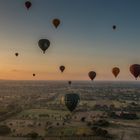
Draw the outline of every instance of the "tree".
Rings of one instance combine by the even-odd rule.
[[[96,136],[107,137],[109,136],[107,135],[109,135],[107,130],[94,126],[90,129],[92,130],[93,130],[93,131]]]
[[[8,126],[4,125],[0,125],[0,135],[6,135],[12,132],[11,131],[11,130]]]
[[[87,122],[87,126],[91,126],[93,124],[91,122]]]
[[[33,132],[30,133],[29,134],[28,132],[27,137],[29,137],[34,140],[35,138],[36,140],[39,135],[37,134],[39,133]]]
[[[59,126],[59,125],[58,121],[56,125]]]
[[[81,122],[85,122],[86,118],[87,117],[82,117],[81,120]]]
[[[111,124],[107,121],[105,120],[100,119],[102,120],[99,120],[93,123],[93,125],[103,127],[107,127]]]

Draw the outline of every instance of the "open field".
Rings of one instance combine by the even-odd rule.
[[[85,134],[88,135],[92,135],[93,133],[89,126],[87,126],[88,121],[89,123],[93,119],[89,117],[92,115],[97,116],[97,117],[103,113],[102,111],[79,112],[76,112],[72,114],[70,112],[66,111],[57,110],[39,109],[28,109],[30,110],[25,110],[15,116],[16,119],[12,118],[4,122],[14,131],[11,135],[12,136],[16,136],[18,135],[23,136],[33,131],[38,133],[40,136],[45,137],[50,137],[50,135],[52,140],[55,135],[56,137],[61,136],[66,136],[81,135]],[[136,136],[135,135],[139,136],[140,134],[140,120],[121,120],[107,119],[110,123],[110,127],[102,127],[108,131],[117,138],[113,138],[115,139],[119,139],[123,134],[125,139],[126,140],[130,140],[127,138],[134,138],[134,140],[138,140]],[[63,117],[67,116],[65,115],[70,115],[72,118],[67,122],[64,121]],[[81,122],[81,117],[86,117],[86,121],[85,122]],[[39,116],[43,114],[43,117],[39,117]]]
[[[84,83],[77,83],[73,86],[69,87],[62,83],[56,84],[44,82],[35,83],[29,82],[28,84],[23,82],[19,83],[14,84],[9,83],[9,89],[11,85],[11,89],[9,92],[3,89],[3,91],[0,95],[2,100],[0,106],[1,120],[0,125],[4,125],[11,129],[10,133],[9,133],[4,136],[8,140],[17,140],[17,136],[19,140],[28,140],[30,136],[33,132],[37,134],[38,140],[41,138],[53,140],[62,139],[82,139],[105,140],[109,139],[116,140],[139,140],[140,134],[140,106],[139,101],[140,97],[139,86],[134,87],[130,84],[122,84],[118,86],[116,82],[108,88],[107,84],[101,83],[96,83],[94,86],[94,90],[88,84]],[[65,97],[66,93],[72,93],[79,93],[80,98],[80,102],[74,111],[71,113],[65,105],[66,104],[61,102],[61,97]],[[121,116],[122,113],[126,114],[130,118],[122,117]],[[19,92],[14,92],[21,87],[25,87]],[[98,122],[103,121],[108,125],[102,125]],[[28,89],[30,91],[28,95],[27,93]],[[115,116],[110,114],[115,113]],[[30,83],[32,88],[30,90]]]

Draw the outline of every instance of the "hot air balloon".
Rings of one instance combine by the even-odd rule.
[[[130,71],[133,76],[137,79],[140,74],[140,65],[138,64],[134,64],[130,66]]]
[[[28,11],[29,9],[32,5],[33,4],[29,1],[26,1],[25,3],[25,7],[26,7]]]
[[[33,78],[35,75],[35,73],[33,73]]]
[[[68,81],[68,84],[71,85],[73,83],[70,81]]]
[[[16,58],[19,54],[17,53],[15,53]]]
[[[66,94],[64,100],[65,104],[69,111],[72,111],[70,112],[74,111],[78,104],[80,100],[80,98],[78,94],[72,93],[68,93],[70,94]]]
[[[65,65],[64,67],[63,65],[59,67],[60,70],[63,74],[64,69],[65,71]]]
[[[60,24],[60,20],[56,18],[55,20],[54,18],[52,22],[56,29]]]
[[[112,27],[114,31],[117,27],[115,26],[117,25],[114,25]]]
[[[118,67],[114,67],[112,70],[112,72],[115,77],[116,78],[120,72],[120,69]]]
[[[88,74],[89,78],[93,81],[96,76],[96,72],[92,71],[91,70]]]
[[[50,41],[47,39],[40,39],[38,43],[39,46],[42,50],[45,55],[45,51],[49,48],[50,44]]]

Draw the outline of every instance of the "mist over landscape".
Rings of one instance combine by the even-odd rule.
[[[7,134],[7,137],[12,137],[19,140],[25,139],[30,136],[33,132],[37,133],[39,138],[54,139],[60,139],[60,135],[64,137],[61,139],[98,139],[96,140],[112,139],[121,140],[119,139],[130,140],[128,139],[139,140],[140,130],[140,89],[139,82],[116,82],[108,81],[100,82],[102,81],[92,83],[88,81],[79,82],[75,80],[71,86],[68,85],[66,81],[0,81],[0,119],[1,121],[0,126],[5,125],[10,128],[10,132]],[[70,113],[66,107],[61,101],[62,97],[67,93],[78,93],[80,96],[80,102],[76,109],[73,113]],[[2,137],[2,139],[10,139],[6,138]],[[2,135],[1,129],[0,134]],[[96,129],[100,129],[97,131]]]

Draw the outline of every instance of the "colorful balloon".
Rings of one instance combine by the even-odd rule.
[[[130,71],[133,76],[137,79],[140,74],[140,65],[138,64],[134,64],[130,66]]]
[[[46,50],[48,49],[50,45],[50,41],[47,39],[40,39],[38,43],[39,46],[42,50],[45,55]]]
[[[89,78],[93,81],[96,76],[96,72],[92,71],[91,70],[88,74]]]
[[[60,20],[58,19],[53,19],[53,21],[52,22],[56,29],[60,24]]]
[[[120,69],[118,67],[114,67],[112,70],[112,72],[115,77],[116,78],[120,72]]]
[[[26,7],[28,11],[29,9],[32,5],[33,4],[29,1],[26,1],[25,3],[25,7]]]
[[[59,67],[60,71],[63,73],[65,69],[65,65],[64,67],[63,65]]]
[[[69,111],[71,111],[71,112],[75,110],[80,100],[80,98],[78,94],[72,93],[68,93],[70,94],[66,94],[64,100],[65,104]]]

